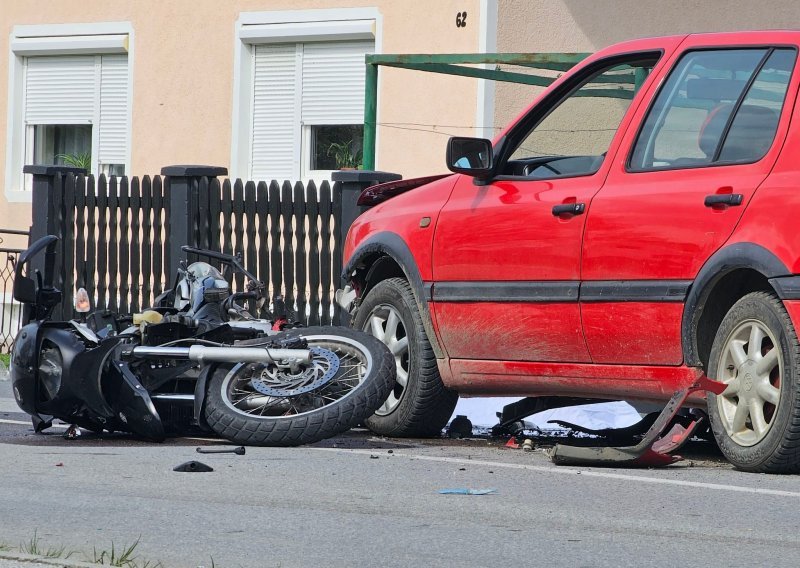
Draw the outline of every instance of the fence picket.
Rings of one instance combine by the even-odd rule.
[[[130,313],[128,302],[130,291],[130,243],[130,223],[129,219],[130,211],[130,205],[128,177],[117,178],[118,188],[119,236],[118,237],[119,276],[118,291],[118,308],[121,313]]]
[[[142,303],[147,301],[141,298],[141,289],[140,285],[141,271],[141,257],[143,249],[140,243],[140,236],[141,226],[140,219],[141,199],[139,178],[133,177],[129,179],[130,235],[130,279],[130,309],[131,313],[135,313],[139,311],[143,305],[150,305]]]
[[[322,238],[320,252],[321,294],[320,304],[321,310],[321,324],[326,325],[332,323],[331,314],[332,296],[331,292],[332,278],[332,248],[333,242],[332,203],[330,186],[327,181],[323,181],[320,188],[320,216],[322,223]]]
[[[271,297],[281,294],[282,285],[281,268],[280,235],[280,187],[277,182],[273,180],[269,186],[269,206],[270,236],[269,245],[271,272]]]
[[[86,186],[86,215],[87,219],[86,236],[87,241],[86,246],[86,264],[84,278],[85,287],[87,291],[90,301],[94,307],[97,302],[97,269],[98,265],[96,252],[99,239],[96,233],[97,229],[97,220],[98,210],[94,176],[90,175],[87,179]]]
[[[221,207],[223,219],[222,231],[223,245],[222,252],[229,254],[233,254],[233,247],[232,240],[233,236],[232,215],[232,189],[230,179],[225,179],[222,188],[222,200]]]
[[[306,294],[307,280],[307,252],[306,245],[307,235],[304,185],[298,181],[294,187],[294,194],[292,202],[294,219],[295,279],[297,291],[294,298],[295,310],[295,318],[301,321],[305,321],[307,304]],[[309,187],[314,187],[314,181],[309,181]]]
[[[141,181],[141,211],[142,239],[141,276],[142,290],[141,294],[142,300],[142,307],[153,306],[152,265],[152,253],[154,245],[152,238],[152,227],[153,219],[152,215],[153,205],[151,178],[146,174]]]
[[[308,325],[320,325],[320,288],[321,284],[320,269],[320,255],[319,206],[319,195],[315,186],[310,185],[306,189],[306,200],[307,204],[306,209],[308,218],[309,230],[309,297],[310,309]]]
[[[258,246],[259,250],[258,259],[258,270],[257,274],[260,281],[269,286],[270,271],[269,266],[269,256],[266,251],[269,250],[268,215],[269,209],[268,205],[269,201],[268,186],[264,181],[258,183],[256,193],[256,210],[258,221]],[[261,311],[258,315],[264,317],[269,306],[265,303]]]
[[[281,190],[281,212],[282,234],[282,242],[281,249],[282,253],[283,279],[284,291],[283,293],[287,308],[293,311],[294,299],[294,266],[293,243],[293,231],[292,226],[293,222],[292,205],[292,187],[290,181],[284,181]]]
[[[99,214],[98,225],[98,253],[97,258],[98,262],[97,275],[97,304],[98,308],[104,308],[108,306],[108,245],[109,241],[108,224],[109,204],[107,178],[102,174],[98,179],[97,205]]]
[[[165,281],[169,282],[171,275],[165,275],[165,257],[164,248],[165,244],[162,235],[162,226],[168,227],[168,215],[164,205],[164,188],[161,176],[154,176],[152,182],[153,208],[153,275],[152,279],[154,290],[154,296],[161,292],[165,289]]]
[[[234,233],[235,237],[233,247],[233,254],[237,254],[244,253],[244,187],[241,179],[237,179],[234,184],[233,189],[233,205],[234,227]],[[244,290],[244,275],[236,273],[234,277],[234,287],[238,290]]]

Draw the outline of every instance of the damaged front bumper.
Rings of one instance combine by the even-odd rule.
[[[709,391],[719,395],[726,389],[726,385],[703,376],[694,383],[676,392],[652,424],[638,444],[632,446],[614,447],[580,447],[561,444],[555,445],[549,452],[549,456],[556,465],[581,465],[643,467],[654,467],[666,465],[680,461],[683,457],[669,453],[678,449],[691,435],[699,423],[699,419],[694,420],[686,426],[676,425],[666,432],[668,427],[691,393],[699,391]]]

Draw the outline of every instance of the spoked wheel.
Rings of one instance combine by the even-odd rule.
[[[727,459],[739,469],[757,472],[795,472],[800,470],[800,395],[798,375],[798,363],[800,348],[793,325],[781,301],[772,294],[764,292],[755,292],[745,296],[732,307],[721,323],[712,348],[709,365],[709,376],[727,384],[726,390],[719,395],[708,394],[709,417],[716,441]]]
[[[364,422],[370,429],[379,434],[389,436],[438,436],[449,419],[459,396],[454,392],[446,389],[439,374],[437,360],[427,336],[414,294],[408,282],[401,278],[391,278],[378,283],[369,291],[359,307],[354,320],[354,327],[369,333],[386,345],[392,353],[397,378],[391,392],[377,411]]]
[[[208,425],[220,435],[237,443],[256,445],[289,446],[315,442],[345,431],[361,422],[378,408],[387,395],[394,380],[393,358],[384,345],[370,336],[344,328],[325,327],[296,330],[286,333],[294,336],[301,335],[307,340],[312,356],[311,364],[282,369],[270,364],[241,364],[220,366],[211,378],[205,412]]]
[[[387,346],[394,356],[396,371],[396,381],[394,387],[388,397],[375,413],[379,416],[386,416],[395,410],[404,396],[408,381],[409,369],[409,352],[408,337],[405,324],[398,310],[393,306],[385,304],[380,304],[373,309],[364,325],[364,331],[368,332]]]

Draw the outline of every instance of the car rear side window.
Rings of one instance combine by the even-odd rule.
[[[796,55],[795,49],[787,48],[761,48],[694,51],[684,56],[669,76],[648,113],[633,149],[628,166],[629,171],[688,168],[719,163],[748,163],[756,161],[765,155],[773,141]]]

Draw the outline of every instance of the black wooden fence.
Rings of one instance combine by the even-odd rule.
[[[64,298],[53,317],[59,318],[75,317],[72,300],[75,289],[85,287],[94,306],[129,314],[151,305],[156,295],[172,284],[180,261],[187,258],[179,247],[187,245],[230,253],[242,252],[245,266],[268,285],[270,297],[281,294],[298,319],[307,325],[345,323],[333,298],[334,289],[340,285],[343,241],[348,228],[359,212],[355,202],[364,187],[399,177],[381,172],[334,172],[335,183],[313,184],[219,180],[227,171],[223,168],[203,166],[171,166],[162,169],[161,176],[95,178],[75,168],[48,166],[26,166],[25,172],[33,175],[33,219],[31,241],[48,233],[61,236],[56,254],[55,285],[63,290]],[[234,289],[242,289],[243,277],[234,280]]]

